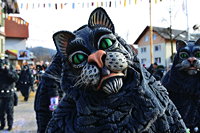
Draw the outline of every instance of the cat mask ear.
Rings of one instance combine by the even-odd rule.
[[[176,43],[176,49],[177,51],[181,48],[187,45],[187,43],[185,41],[181,40],[177,40]]]
[[[68,47],[69,41],[70,39],[74,39],[75,37],[76,36],[72,33],[68,31],[58,31],[60,32],[56,32],[53,36],[53,39],[56,46],[57,51],[61,52],[63,56],[64,54],[65,58],[67,56],[66,49],[67,45]]]
[[[89,27],[93,27],[97,25],[99,25],[104,26],[108,28],[114,33],[115,33],[115,30],[114,25],[106,12],[103,8],[99,7],[97,8],[91,13],[88,21],[88,25]]]
[[[195,45],[200,45],[200,37],[195,43]]]

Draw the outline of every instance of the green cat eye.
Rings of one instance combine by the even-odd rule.
[[[86,58],[86,56],[85,55],[81,53],[76,53],[78,54],[73,55],[72,60],[74,64],[79,64],[83,62]]]
[[[186,52],[182,52],[181,54],[180,52],[180,57],[183,59],[185,59],[189,57],[189,56]]]
[[[100,49],[105,50],[103,49],[107,49],[113,45],[113,43],[111,39],[108,38],[102,39],[100,43],[100,47],[99,45]]]
[[[198,53],[195,53],[195,56],[196,58],[200,58],[200,52],[196,52]]]

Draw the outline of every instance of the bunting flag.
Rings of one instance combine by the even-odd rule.
[[[23,8],[23,3],[21,3],[21,8]]]
[[[28,2],[26,5],[26,10],[28,10]]]
[[[109,3],[109,7],[111,7],[111,2],[112,4],[111,0]]]
[[[84,8],[84,1],[82,4],[82,8]]]
[[[55,3],[55,8],[57,11],[57,3]]]
[[[101,6],[103,7],[103,2],[101,2]]]
[[[72,3],[72,7],[74,10],[75,6],[75,3]]]
[[[31,3],[20,3],[20,7],[21,9],[25,9],[28,10],[30,8],[34,9],[36,8],[49,8],[54,7],[56,10],[59,9],[69,8],[65,6],[68,4],[70,4],[72,9],[78,8],[82,8],[97,7],[105,7],[114,8],[112,7],[118,8],[116,7],[121,6],[125,7],[129,5],[132,5],[132,3],[135,5],[137,5],[138,2],[146,1],[148,0],[139,0],[141,1],[135,0],[110,0],[108,1],[103,1],[99,2],[99,1],[94,2],[96,1],[86,2],[75,2],[77,1],[59,3],[49,3],[51,2],[43,3],[32,3],[32,5],[29,4]],[[161,2],[164,0],[150,0],[148,1],[156,4],[159,2]],[[15,6],[18,7],[17,3]],[[37,7],[36,6],[37,4]]]
[[[137,2],[137,0],[134,0],[134,4],[138,3]]]
[[[99,6],[98,2],[95,3],[97,4],[96,7],[100,7]]]

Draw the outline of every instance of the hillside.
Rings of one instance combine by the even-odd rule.
[[[36,61],[51,61],[53,54],[54,56],[56,52],[57,51],[52,49],[41,47],[36,47],[32,48],[28,48],[29,51],[33,52],[33,53],[36,57]]]

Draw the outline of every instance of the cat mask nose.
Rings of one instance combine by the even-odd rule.
[[[102,50],[100,50],[96,51],[96,52],[91,54],[91,55],[88,56],[88,63],[92,63],[93,62],[97,64],[99,68],[103,68],[104,65],[103,60],[103,56],[106,55],[106,52]]]
[[[191,64],[194,64],[195,63],[197,59],[194,57],[189,57],[188,60]]]

